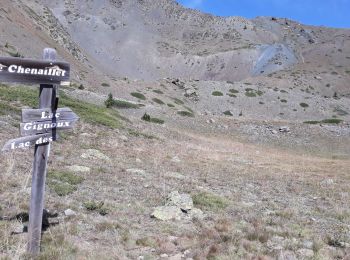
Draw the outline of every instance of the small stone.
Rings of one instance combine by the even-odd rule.
[[[69,217],[70,216],[76,216],[76,212],[70,209],[68,209],[64,211],[65,216]]]
[[[272,134],[276,134],[279,133],[275,130],[272,130],[271,132]]]
[[[177,163],[181,162],[181,161],[178,156],[174,156],[171,160],[173,162]]]
[[[162,206],[155,208],[155,209],[151,215],[151,217],[153,217],[157,219],[165,221],[174,219],[175,220],[181,220],[182,213],[181,209],[175,206]]]
[[[210,120],[209,118],[209,123],[215,123],[215,120],[211,118]]]
[[[20,234],[24,232],[24,228],[23,224],[19,223],[17,223],[13,226],[12,231],[13,229],[12,234]]]
[[[191,251],[187,249],[187,251],[186,249],[183,253],[183,257],[185,257],[191,253]]]
[[[283,133],[287,133],[290,132],[290,128],[287,126],[282,126],[279,128],[279,132]]]
[[[140,256],[139,255],[138,260],[144,260],[144,256]]]
[[[314,254],[313,250],[309,249],[306,249],[302,248],[304,249],[299,249],[297,252],[298,256],[300,256],[302,258],[310,258],[314,256]]]
[[[95,160],[99,160],[110,161],[110,158],[104,154],[100,151],[95,149],[88,149],[80,156],[84,159]]]
[[[168,255],[166,254],[161,254],[160,257],[163,258],[168,258]]]
[[[129,169],[126,169],[126,172],[130,173],[135,174],[145,175],[145,170],[141,169],[133,168]]]
[[[334,183],[333,179],[325,179],[327,180],[323,180],[321,183],[321,185],[325,186],[329,186],[334,184]]]
[[[311,249],[313,248],[313,242],[312,241],[304,240],[302,244],[304,248]]]
[[[123,141],[126,142],[128,141],[128,137],[124,136],[126,135],[122,135],[118,137]]]
[[[170,260],[181,260],[182,258],[182,254],[180,253],[175,255],[174,255],[168,258]]]
[[[318,80],[322,80],[322,77],[318,76],[313,77]]]

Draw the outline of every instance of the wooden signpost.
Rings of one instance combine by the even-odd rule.
[[[70,65],[64,62],[56,62],[56,50],[49,48],[45,48],[43,55],[43,60],[38,60],[15,58],[7,58],[0,57],[0,81],[15,82],[34,84],[40,84],[39,105],[39,109],[22,109],[22,121],[20,125],[20,132],[22,137],[10,140],[4,145],[2,151],[8,151],[35,146],[32,176],[32,183],[30,207],[27,252],[32,255],[37,255],[40,251],[40,245],[44,204],[45,183],[47,170],[47,164],[50,147],[50,143],[57,140],[57,131],[72,129],[75,123],[79,118],[70,108],[58,108],[58,85],[65,85],[69,84]]]

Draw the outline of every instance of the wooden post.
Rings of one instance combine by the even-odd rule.
[[[42,223],[44,204],[45,184],[47,169],[47,165],[50,149],[50,143],[47,144],[35,145],[34,160],[33,164],[32,181],[31,195],[29,219],[28,238],[27,252],[32,255],[37,255],[40,251],[40,246],[42,227]],[[39,108],[57,108],[56,99],[56,89],[53,85],[41,84],[40,87]],[[49,48],[44,48],[43,59],[52,61],[56,60],[56,50]]]

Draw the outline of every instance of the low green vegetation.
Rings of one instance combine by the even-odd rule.
[[[105,102],[106,107],[109,108],[113,107],[123,109],[137,109],[141,106],[139,104],[135,104],[128,101],[122,100],[118,100],[113,98],[112,94],[110,93],[108,96],[108,97]]]
[[[143,137],[147,139],[156,139],[158,138],[152,135],[147,134],[131,129],[129,129],[128,132],[129,135],[137,137]]]
[[[234,94],[230,93],[226,94],[231,97],[235,98],[238,97]]]
[[[17,50],[16,52],[8,51],[7,53],[11,56],[13,57],[24,58],[23,54],[22,56]]]
[[[7,115],[12,114],[10,115],[18,114],[20,113],[20,109],[17,107],[15,107],[15,106],[5,102],[4,103],[0,103],[0,115]]]
[[[146,100],[146,97],[141,93],[137,92],[133,92],[129,94],[132,94],[130,95],[141,100]]]
[[[84,208],[90,211],[94,211],[99,209],[103,207],[104,203],[105,202],[99,201],[101,202],[93,201],[85,201],[87,202],[83,202],[83,204]]]
[[[206,210],[218,210],[226,208],[229,204],[229,202],[224,198],[214,194],[206,192],[202,192],[196,194],[192,196],[193,202],[196,207]]]
[[[157,98],[154,98],[151,100],[158,104],[163,105],[165,104],[163,101]]]
[[[190,117],[194,117],[194,114],[188,111],[185,111],[181,110],[177,112],[178,115]]]
[[[183,106],[185,109],[191,113],[195,113],[194,112],[191,108],[187,106]]]
[[[64,106],[69,107],[75,112],[76,112],[81,119],[88,123],[94,124],[101,125],[112,128],[121,128],[121,122],[122,118],[116,110],[110,109],[85,102],[71,98],[67,95],[61,91],[60,98],[60,106]]]
[[[339,124],[343,122],[343,120],[334,118],[330,119],[326,119],[321,121],[321,123],[328,124]]]
[[[229,92],[235,94],[239,93],[239,91],[235,89],[230,89]]]
[[[246,91],[245,94],[247,97],[256,97],[257,96],[255,92],[251,91]]]
[[[96,202],[98,201],[85,201],[87,202],[83,202],[83,205],[86,210],[91,211],[96,211],[101,215],[107,215],[109,210],[108,210],[107,206],[106,208],[103,201]]]
[[[219,91],[213,91],[212,94],[214,96],[223,96],[223,93]]]
[[[174,107],[176,106],[170,103],[168,103],[167,106],[170,107]]]
[[[157,90],[153,90],[154,93],[160,94],[164,94],[161,90],[155,89]]]
[[[343,120],[341,119],[333,118],[331,119],[326,119],[319,121],[314,120],[312,121],[305,121],[302,123],[309,124],[323,124],[321,123],[326,124],[339,124],[343,122]]]
[[[320,124],[320,121],[317,121],[313,120],[311,121],[305,121],[302,123],[307,124],[312,124],[313,125]]]
[[[71,172],[65,171],[59,171],[53,170],[48,172],[48,178],[50,179],[54,179],[63,182],[65,182],[72,185],[76,185],[82,183],[82,182],[84,179],[84,178],[75,174]]]
[[[110,84],[104,82],[104,83],[101,84],[101,86],[106,87],[110,87]]]
[[[173,99],[175,103],[175,104],[179,105],[183,105],[185,103],[183,101],[177,98],[173,98]]]
[[[84,179],[83,177],[74,174],[70,172],[53,170],[54,171],[49,171],[47,176],[48,180],[48,184],[50,188],[51,189],[59,196],[65,196],[70,194],[77,190],[77,185],[81,183]]]
[[[62,91],[60,93],[59,107],[70,107],[80,118],[82,120],[88,123],[94,124],[98,124],[106,126],[112,128],[117,128],[121,127],[121,118],[117,111],[109,109],[72,98]],[[38,88],[33,88],[22,86],[10,87],[6,85],[0,84],[0,99],[1,103],[0,108],[0,113],[7,113],[5,112],[15,113],[19,115],[22,107],[25,106],[36,108],[38,107],[38,98],[39,92]]]
[[[300,103],[299,105],[304,108],[306,108],[310,106],[306,103]]]
[[[77,190],[77,187],[75,185],[71,185],[67,183],[57,182],[49,182],[48,185],[58,196],[66,196],[72,193]]]
[[[224,111],[223,114],[229,116],[233,116],[232,112],[228,110],[226,111]]]
[[[246,88],[245,91],[245,95],[248,97],[252,97],[261,96],[265,93],[259,90],[257,90],[250,88]]]
[[[164,124],[164,120],[157,118],[151,117],[149,114],[145,113],[142,117],[141,119],[147,122],[150,122],[160,124]]]

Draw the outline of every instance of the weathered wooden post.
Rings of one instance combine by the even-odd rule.
[[[60,130],[72,129],[74,124],[79,118],[70,108],[58,108],[58,85],[65,85],[69,84],[69,79],[70,65],[64,62],[56,62],[56,50],[49,48],[45,48],[43,55],[44,60],[37,60],[17,58],[0,57],[0,81],[16,82],[27,83],[31,84],[36,83],[40,83],[39,102],[39,109],[22,109],[22,121],[20,125],[20,132],[22,137],[10,140],[4,145],[2,151],[9,151],[21,148],[28,148],[35,145],[34,159],[32,173],[32,185],[30,206],[28,236],[27,252],[33,256],[37,255],[40,251],[40,246],[42,227],[42,223],[44,204],[45,185],[47,170],[47,164],[50,151],[50,143],[57,139],[56,132]]]
[[[36,144],[35,147],[32,177],[32,183],[29,218],[27,251],[31,254],[38,254],[40,251],[40,246],[42,227],[42,221],[44,205],[45,183],[47,171],[47,165],[50,149],[50,143],[45,143],[43,144]],[[51,108],[54,112],[55,106],[57,109],[56,100],[56,89],[54,85],[42,84],[40,85],[39,104],[39,108]],[[56,61],[56,51],[53,49],[47,48],[44,49],[43,60]]]

